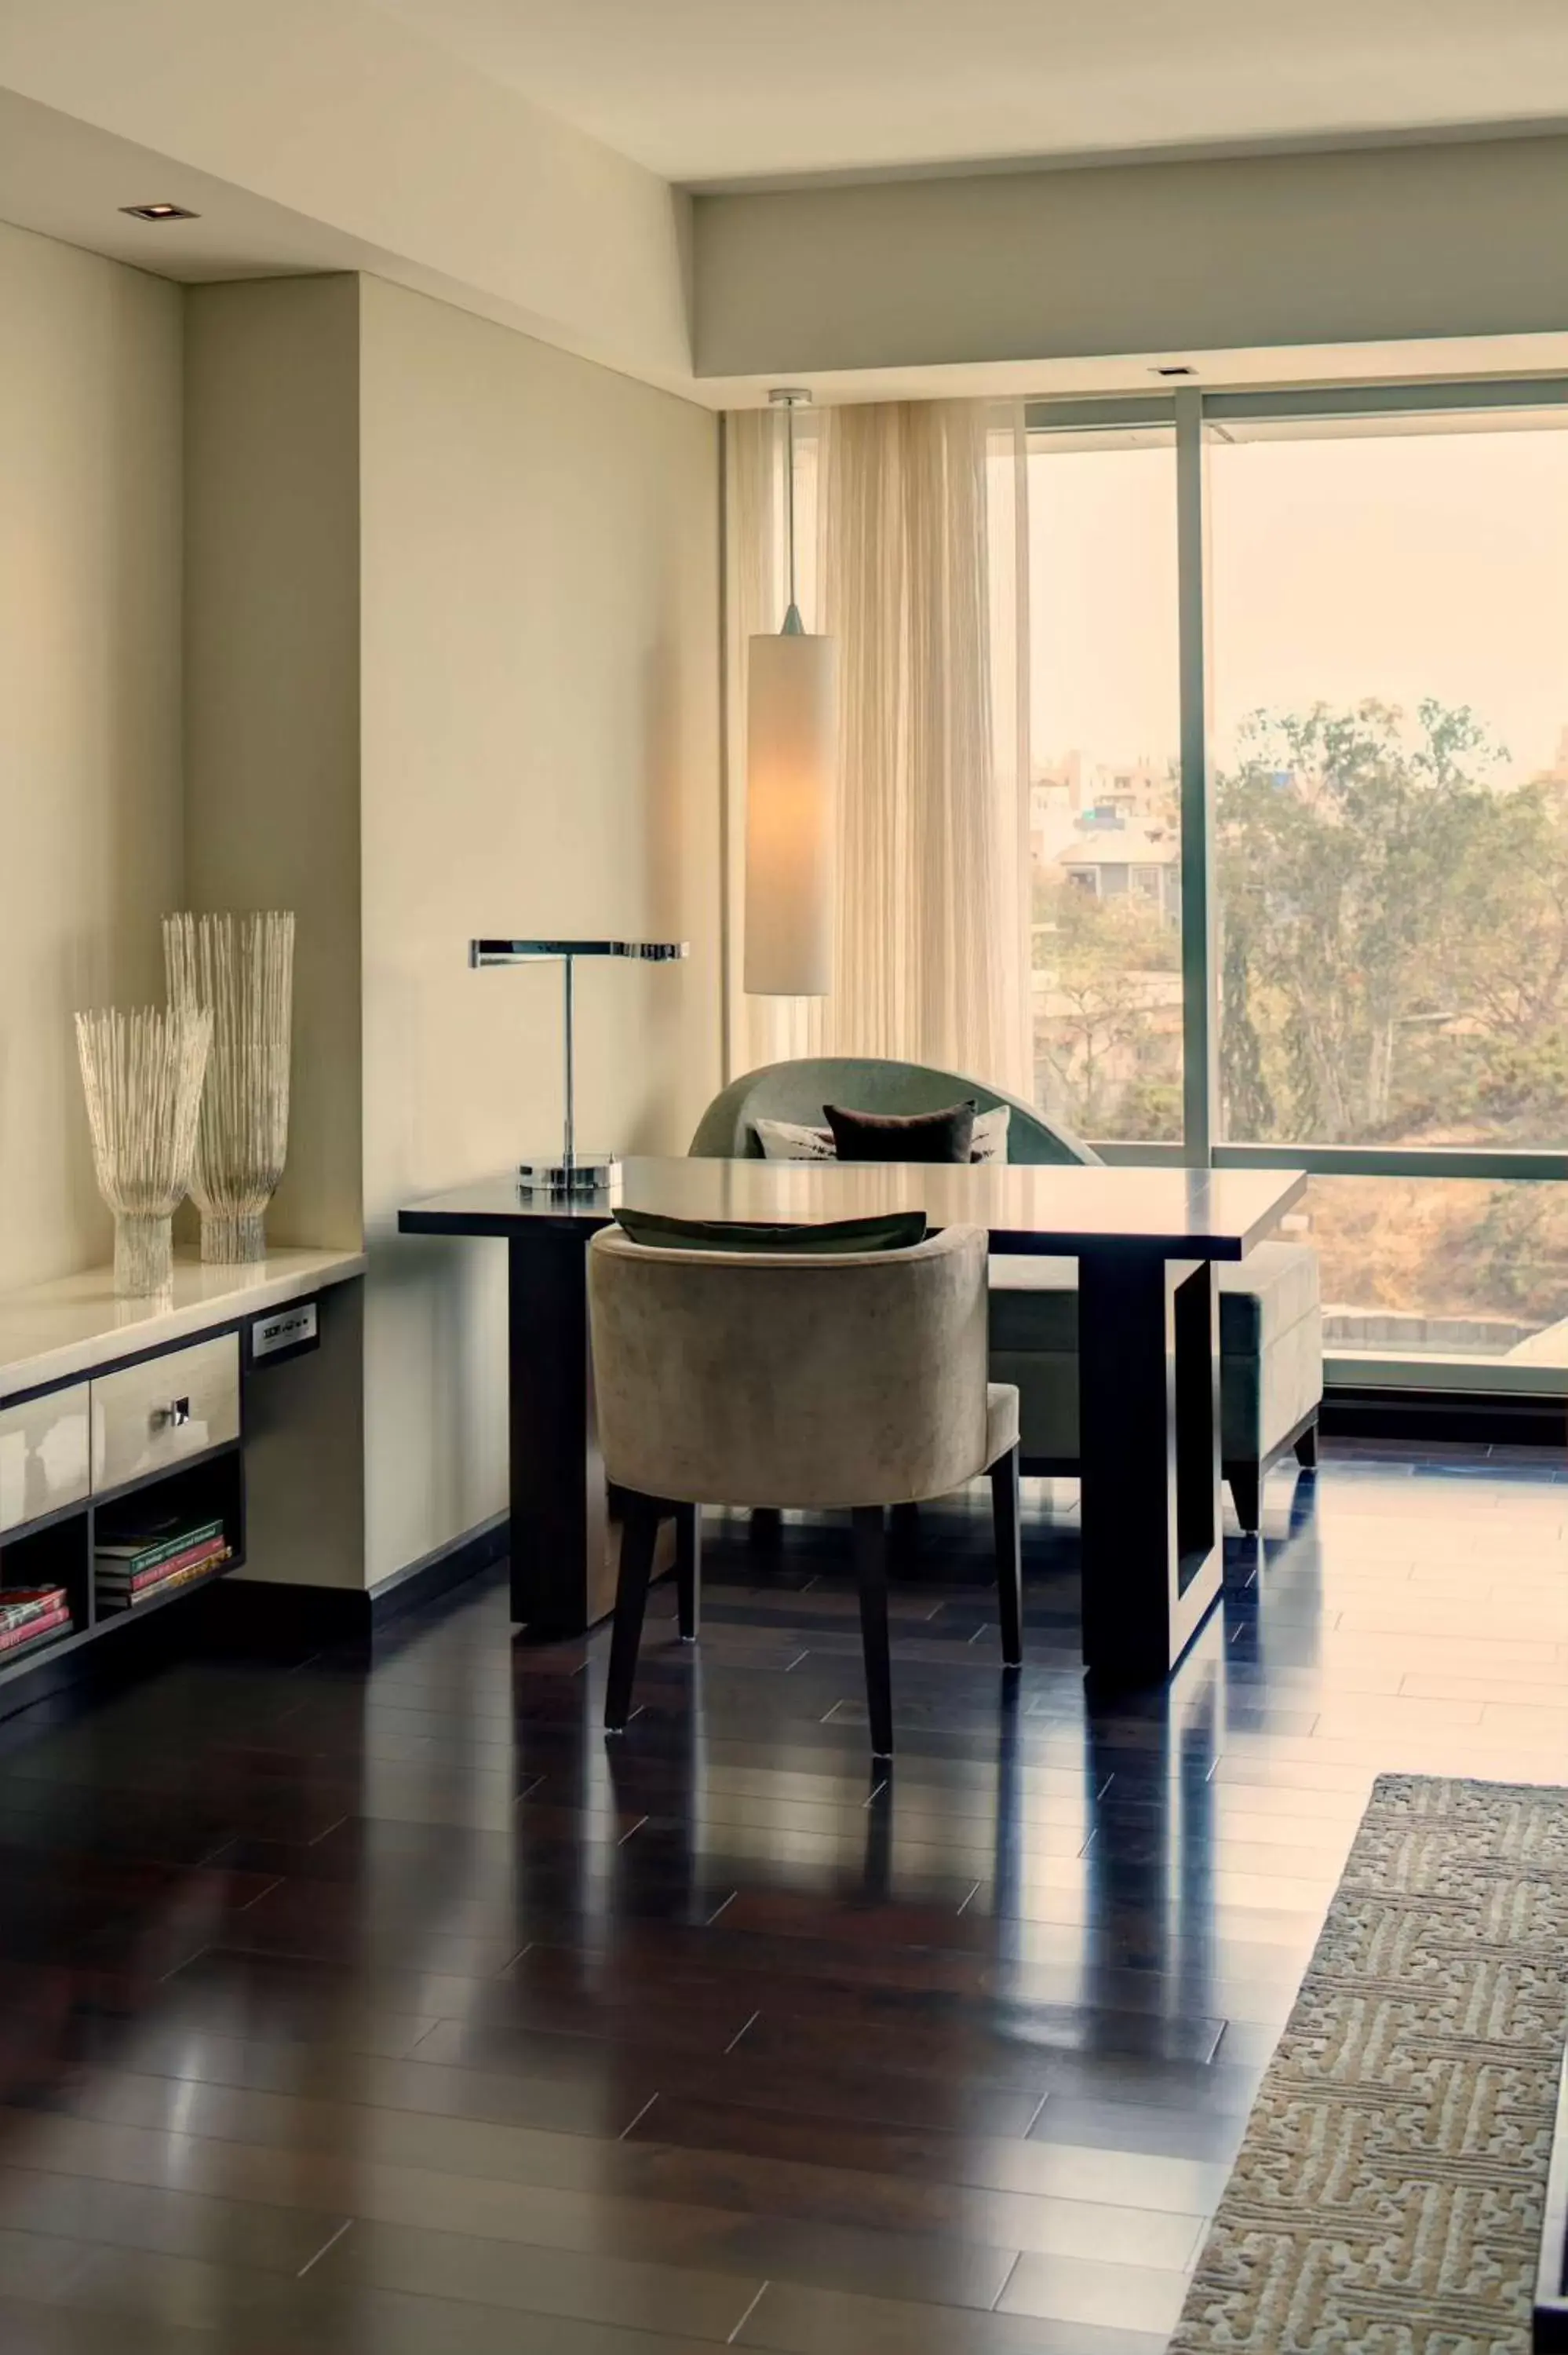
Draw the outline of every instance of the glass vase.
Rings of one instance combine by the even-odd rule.
[[[109,1009],[76,1015],[78,1049],[99,1189],[115,1217],[114,1288],[128,1296],[156,1295],[172,1282],[171,1218],[189,1185],[201,1092],[211,1034],[210,1016],[144,1007],[129,1012]]]
[[[211,1017],[212,1044],[202,1097],[190,1187],[201,1220],[201,1256],[205,1262],[255,1262],[265,1258],[265,1211],[284,1168],[288,1135],[294,918],[287,912],[177,915],[164,921],[164,954],[171,1007]]]
[[[173,1275],[172,1217],[165,1215],[125,1211],[116,1214],[114,1224],[114,1288],[117,1295],[132,1296],[153,1296],[171,1289]]]

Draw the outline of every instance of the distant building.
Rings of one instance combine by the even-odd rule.
[[[1098,899],[1139,896],[1156,907],[1166,922],[1177,923],[1180,913],[1179,793],[1171,764],[1142,757],[1131,763],[1098,764],[1086,785],[1082,754],[1073,751],[1036,771],[1031,792],[1031,845],[1036,872],[1062,874]]]
[[[1054,864],[1074,884],[1105,901],[1131,897],[1147,900],[1169,924],[1179,923],[1181,900],[1180,842],[1174,827],[1149,827],[1121,820],[1087,826],[1085,838],[1062,850]]]

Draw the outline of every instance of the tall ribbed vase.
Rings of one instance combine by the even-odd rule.
[[[201,1257],[207,1262],[255,1262],[265,1257],[265,1211],[283,1171],[288,1136],[294,919],[291,913],[266,912],[239,915],[175,915],[164,920],[165,964],[171,1007],[211,1015],[212,1046],[202,1099],[190,1192],[201,1213]]]
[[[124,1295],[157,1295],[172,1283],[172,1214],[188,1189],[195,1153],[199,1106],[211,1036],[210,1017],[186,1010],[143,1009],[79,1012],[74,1019],[98,1187],[115,1218],[114,1289]]]

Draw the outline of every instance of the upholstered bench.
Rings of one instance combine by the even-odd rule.
[[[1262,1476],[1270,1462],[1291,1446],[1304,1466],[1316,1462],[1316,1427],[1323,1387],[1318,1255],[1309,1246],[1272,1241],[1258,1245],[1243,1263],[1219,1265],[1222,1464],[1244,1531],[1258,1529]],[[1017,1386],[1020,1396],[1023,1471],[1071,1473],[1078,1460],[1076,1263],[1070,1259],[993,1255],[990,1263],[991,1379]]]
[[[1266,1242],[1238,1265],[1220,1268],[1222,1460],[1242,1527],[1257,1530],[1262,1473],[1290,1445],[1304,1466],[1316,1461],[1316,1429],[1322,1388],[1318,1256],[1308,1245]],[[908,1114],[938,1110],[967,1098],[983,1111],[1009,1107],[1006,1158],[1012,1163],[1097,1163],[1095,1151],[1017,1098],[959,1074],[878,1059],[812,1058],[772,1064],[730,1082],[703,1115],[690,1149],[694,1156],[759,1156],[757,1119],[820,1124],[829,1100],[870,1112]],[[1030,1473],[1074,1473],[1078,1460],[1076,1262],[995,1255],[991,1260],[991,1380],[1017,1386],[1021,1398],[1023,1469]]]

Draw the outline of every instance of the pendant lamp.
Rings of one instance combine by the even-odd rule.
[[[748,645],[744,987],[750,995],[821,997],[831,988],[834,907],[837,744],[837,664],[834,640],[804,632],[796,601],[794,412],[810,397],[800,390],[775,390],[769,399],[787,412],[786,500],[789,571],[788,606],[780,633],[751,637]]]

